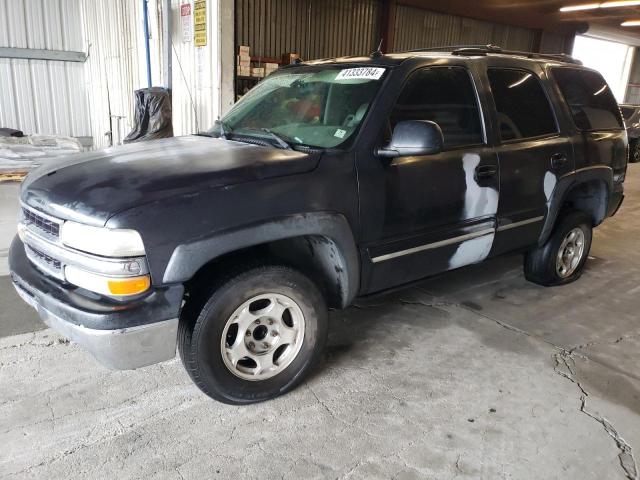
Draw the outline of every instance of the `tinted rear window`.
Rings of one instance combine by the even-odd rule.
[[[500,134],[503,141],[515,140],[531,138],[558,133],[554,115],[546,95],[537,76],[533,73],[525,70],[492,68],[487,71],[498,117]]]
[[[596,72],[570,68],[553,68],[552,73],[557,82],[563,96],[570,108],[575,124],[578,129],[586,131],[595,130],[606,130],[619,129],[623,127],[623,123],[618,105],[611,91],[602,76]]]

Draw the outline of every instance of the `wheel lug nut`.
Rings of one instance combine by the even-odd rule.
[[[277,337],[278,336],[278,332],[274,330],[272,332],[271,330],[271,334],[273,337]]]
[[[268,322],[269,325],[273,325],[274,322],[273,319],[269,319]]]
[[[252,335],[251,331],[249,330],[246,331],[246,336],[249,337]]]
[[[254,323],[258,325],[260,324],[260,320],[258,318]]]
[[[253,349],[255,346],[256,345],[252,342],[248,342],[250,343],[248,345],[250,349]]]
[[[270,346],[268,343],[264,342],[263,344],[263,348],[268,349]]]

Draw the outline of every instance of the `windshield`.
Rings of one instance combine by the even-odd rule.
[[[380,86],[385,69],[372,67],[360,68],[334,68],[317,71],[284,71],[268,77],[247,93],[217,125],[211,133],[231,138],[237,135],[257,136],[269,141],[276,137],[293,147],[297,145],[324,148],[335,148],[346,142],[357,132]]]

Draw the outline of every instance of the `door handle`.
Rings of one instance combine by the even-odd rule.
[[[567,162],[568,158],[566,154],[564,153],[556,153],[551,156],[551,166],[553,169],[557,169],[564,165]]]
[[[497,174],[498,170],[497,166],[491,165],[484,165],[478,166],[475,170],[475,179],[478,180],[491,178]]]

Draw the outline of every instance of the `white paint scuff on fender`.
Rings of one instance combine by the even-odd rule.
[[[481,160],[479,154],[465,154],[462,160],[465,173],[466,187],[464,211],[462,220],[497,214],[498,200],[498,192],[493,188],[480,186],[475,179],[475,171]],[[460,244],[449,262],[449,270],[485,260],[491,251],[495,233],[465,241]]]

